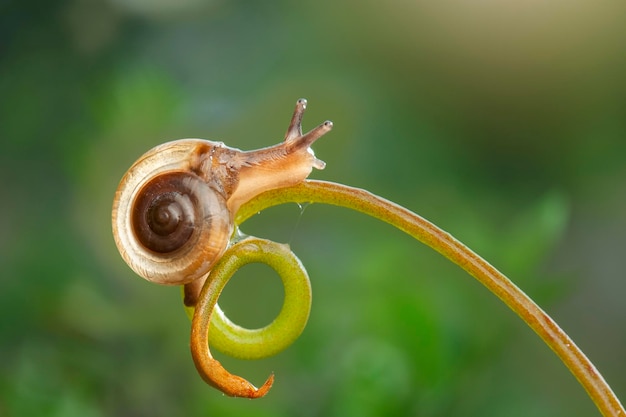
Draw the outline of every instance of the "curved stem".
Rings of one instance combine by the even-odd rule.
[[[185,306],[186,312],[192,321],[197,307],[202,315],[212,314],[208,337],[213,347],[234,358],[250,360],[260,359],[272,356],[284,350],[298,339],[305,327],[309,317],[312,303],[312,292],[309,277],[304,267],[288,245],[252,237],[247,237],[231,246],[223,256],[219,268],[214,268],[204,283],[214,280],[213,287],[219,282],[219,290],[216,286],[211,292],[221,291],[233,274],[241,267],[248,263],[265,263],[277,272],[281,279],[284,291],[284,302],[278,314],[267,326],[253,329],[245,328],[234,323],[228,318],[217,303],[205,302],[198,306]],[[203,285],[198,294],[198,300],[205,300],[207,293],[200,294],[201,289],[208,285]]]
[[[311,291],[309,278],[299,260],[290,250],[288,246],[263,239],[248,237],[236,243],[228,249],[212,269],[201,290],[192,319],[191,344],[192,357],[199,373],[206,382],[230,396],[256,398],[264,396],[269,390],[273,382],[273,375],[258,389],[245,379],[229,373],[211,354],[208,341],[225,353],[235,357],[250,359],[256,359],[273,355],[283,350],[299,337],[307,322],[311,304]],[[285,293],[283,305],[277,317],[268,325],[259,329],[245,329],[230,322],[217,305],[217,301],[224,287],[235,272],[245,265],[253,262],[265,263],[277,272],[283,282]]]
[[[363,190],[334,183],[308,180],[295,186],[267,191],[241,207],[234,222],[240,224],[253,215],[269,207],[289,202],[302,203],[322,203],[340,206],[359,211],[384,221],[394,226],[434,249],[469,273],[496,295],[533,329],[559,357],[581,384],[604,416],[625,416],[626,412],[618,399],[596,368],[565,332],[529,297],[503,274],[448,233],[416,214],[394,203]]]

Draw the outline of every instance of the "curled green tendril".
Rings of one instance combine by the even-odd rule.
[[[225,253],[212,270],[196,307],[185,307],[189,316],[193,319],[195,308],[204,316],[213,314],[210,319],[209,338],[211,345],[222,352],[239,359],[259,359],[275,355],[288,347],[299,337],[307,323],[311,307],[311,287],[309,278],[300,261],[286,245],[259,238],[248,237],[233,244]],[[227,282],[237,270],[247,264],[256,262],[266,264],[275,270],[281,278],[284,289],[284,303],[278,315],[268,326],[256,329],[247,329],[232,322],[224,313],[216,302]]]
[[[521,290],[505,276],[487,262],[449,234],[418,215],[394,203],[365,191],[340,184],[319,181],[307,180],[295,186],[267,191],[242,206],[236,215],[235,222],[239,225],[255,214],[269,207],[289,202],[302,203],[322,203],[340,206],[361,212],[389,223],[439,252],[474,277],[499,298],[534,330],[559,357],[586,390],[602,414],[608,417],[625,416],[626,412],[616,396],[592,363],[559,326]],[[206,341],[211,311],[223,286],[230,275],[219,282],[212,281],[213,271],[203,288],[193,319],[192,340],[192,353],[197,366],[204,379],[215,386],[215,381],[205,375],[206,368],[215,373],[214,377],[223,377],[221,365],[214,366]],[[241,378],[232,375],[249,385],[234,393],[222,390],[230,395],[242,395],[254,398],[263,396],[272,384],[273,376],[258,390]],[[280,313],[287,317],[298,312],[297,303],[293,303],[293,311],[289,312],[284,305]],[[272,342],[284,347],[288,345],[279,333]],[[226,348],[225,353],[237,343],[233,340],[221,346]],[[231,275],[239,267],[235,265],[228,270]],[[280,275],[286,285],[291,277]],[[224,258],[218,265],[229,264],[230,260]],[[256,259],[261,262],[267,262],[266,258],[262,256]],[[275,260],[280,265],[284,260],[279,256]],[[283,256],[287,257],[292,252],[286,251]],[[240,384],[240,380],[235,380],[235,385]]]

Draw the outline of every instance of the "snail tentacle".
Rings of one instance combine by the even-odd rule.
[[[284,138],[285,142],[289,141],[295,138],[302,136],[302,121],[304,113],[306,109],[307,103],[307,99],[302,98],[297,101],[291,120]]]

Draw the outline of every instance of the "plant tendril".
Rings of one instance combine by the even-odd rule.
[[[607,417],[625,416],[626,412],[619,400],[596,368],[565,332],[529,297],[503,274],[448,233],[413,212],[364,190],[330,182],[306,180],[294,186],[266,191],[245,204],[237,212],[235,223],[239,225],[266,208],[285,203],[322,203],[339,206],[355,210],[387,222],[437,251],[469,273],[498,297],[536,332],[557,355],[586,390],[602,414]],[[285,301],[278,318],[269,327],[273,325],[283,314],[287,319],[281,323],[281,330],[291,325],[290,316],[303,317],[297,296],[287,302],[287,287],[291,279],[302,273],[306,276],[303,267],[286,246],[255,238],[249,238],[235,244],[229,249],[211,272],[201,291],[193,316],[191,346],[195,364],[203,378],[209,383],[229,395],[256,398],[265,395],[273,383],[273,374],[259,390],[242,378],[230,374],[212,357],[208,348],[208,338],[225,353],[239,357],[247,357],[240,354],[238,344],[248,344],[246,329],[238,336],[232,336],[233,329],[240,328],[227,319],[216,304],[219,295],[227,281],[238,268],[249,262],[265,262],[279,272],[285,286]],[[254,345],[259,351],[276,353],[285,348],[298,337],[308,317],[308,309],[303,322],[295,321],[296,331],[277,334]],[[249,245],[266,245],[264,250],[252,249]],[[220,332],[209,333],[209,322]],[[288,265],[294,258],[296,263],[289,267],[283,265]],[[225,319],[218,324],[214,317]],[[263,347],[266,342],[276,347]],[[308,298],[310,308],[310,292]]]
[[[387,222],[437,251],[470,274],[497,296],[514,312],[531,327],[558,356],[585,389],[601,413],[607,417],[625,416],[626,412],[619,400],[597,369],[566,333],[529,297],[503,274],[448,233],[416,214],[388,200],[384,199],[364,190],[330,182],[307,180],[299,184],[291,187],[266,191],[241,207],[237,214],[235,221],[239,225],[255,214],[272,206],[291,202],[300,203],[322,203],[339,206],[355,210]]]
[[[309,278],[299,260],[286,245],[259,238],[247,237],[231,246],[213,268],[203,286],[193,313],[191,337],[191,349],[194,362],[201,376],[206,382],[230,396],[257,398],[266,395],[273,382],[273,375],[258,389],[246,380],[231,374],[223,368],[219,362],[212,357],[208,342],[228,355],[243,359],[258,359],[273,355],[283,350],[297,339],[303,330],[308,319],[311,305],[311,290]],[[262,262],[273,268],[281,277],[285,291],[284,303],[277,317],[268,325],[259,329],[246,329],[231,322],[217,305],[217,301],[227,282],[238,269],[251,262]]]

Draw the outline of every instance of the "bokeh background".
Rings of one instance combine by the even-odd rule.
[[[309,99],[305,129],[332,118],[336,128],[315,145],[316,155],[328,165],[311,176],[362,187],[413,209],[455,235],[503,271],[543,306],[589,355],[622,399],[626,398],[626,3],[607,0],[494,1],[482,0],[259,2],[232,0],[105,0],[9,1],[0,4],[0,416],[589,416],[598,414],[585,392],[546,346],[491,294],[439,255],[380,222],[336,207],[288,205],[266,211],[245,225],[244,232],[289,243],[307,267],[313,283],[314,301],[310,322],[301,338],[285,352],[267,360],[248,362],[220,357],[228,369],[260,384],[271,371],[276,373],[276,385],[264,400],[229,399],[205,385],[197,375],[189,354],[189,326],[176,288],[154,286],[135,276],[119,257],[111,237],[110,210],[114,191],[123,173],[142,152],[167,140],[191,136],[217,140],[247,150],[281,141],[296,99]],[[245,267],[228,285],[220,304],[235,321],[248,326],[263,326],[278,312],[282,296],[280,282],[266,267]]]

